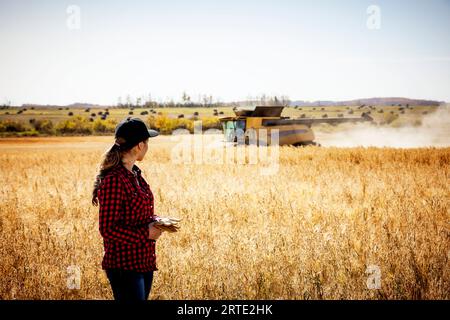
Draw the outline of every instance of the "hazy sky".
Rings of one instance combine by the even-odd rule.
[[[223,101],[238,100],[265,93],[269,95],[287,95],[290,99],[315,100],[341,100],[382,96],[397,96],[450,101],[450,0],[408,1],[279,1],[249,0],[197,1],[129,1],[8,1],[0,0],[0,102],[10,100],[15,106],[23,103],[68,104],[74,102],[88,102],[106,104],[116,103],[119,96],[152,96],[155,100],[179,99],[184,90],[196,101],[199,94],[208,94]],[[376,11],[367,10],[373,4],[381,10],[378,20]],[[77,7],[81,11],[77,25]]]

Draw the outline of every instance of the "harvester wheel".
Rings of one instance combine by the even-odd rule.
[[[244,140],[244,144],[247,145],[249,145],[249,137],[247,136],[245,136]],[[238,144],[238,140],[237,137],[235,137],[233,142],[236,144]]]
[[[299,142],[294,144],[294,146],[300,146],[302,147],[311,145],[312,146],[320,146],[318,147],[322,146],[320,144],[313,141],[302,141],[304,142]]]

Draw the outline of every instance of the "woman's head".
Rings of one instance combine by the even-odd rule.
[[[126,162],[142,161],[144,158],[148,150],[148,142],[149,138],[139,142],[133,146],[123,147],[126,146],[126,142],[118,142],[124,139],[120,138],[117,139],[113,147],[119,154],[120,159],[125,163]]]
[[[100,165],[100,171],[95,180],[93,193],[92,196],[92,205],[98,205],[97,192],[102,179],[109,170],[121,164],[132,163],[143,160],[148,150],[148,141],[150,137],[154,137],[158,135],[158,132],[154,130],[149,130],[143,121],[138,118],[127,118],[127,119],[118,124],[115,131],[115,142],[112,146],[103,156]]]
[[[125,163],[143,160],[148,149],[148,138],[135,144],[131,146],[126,144],[126,141],[122,138],[118,137],[115,141],[111,148],[104,154],[103,159],[100,167],[103,169],[108,169],[116,166],[121,163]]]

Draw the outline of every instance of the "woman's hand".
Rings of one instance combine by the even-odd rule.
[[[153,222],[149,224],[149,239],[153,240],[157,240],[159,238],[163,231],[158,228],[154,226],[154,222]]]

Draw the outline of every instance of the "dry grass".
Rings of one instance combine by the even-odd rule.
[[[140,166],[155,195],[155,214],[183,217],[182,230],[176,234],[164,234],[157,243],[158,270],[150,299],[450,299],[449,255],[450,245],[449,202],[450,148],[403,149],[357,148],[346,149],[310,147],[304,148],[284,147],[280,148],[280,168],[277,176],[261,176],[256,165],[183,165],[170,163],[170,144],[168,138],[158,137],[153,140],[146,158]],[[0,299],[109,299],[112,295],[106,278],[101,269],[102,244],[98,229],[97,208],[90,205],[91,187],[100,156],[112,139],[107,137],[95,138],[90,145],[87,136],[83,142],[61,139],[51,144],[0,144],[0,180],[2,184],[0,214]],[[366,285],[368,265],[378,265],[381,271],[381,290],[369,290]],[[81,271],[81,288],[73,291],[67,288],[67,266],[78,266]]]

